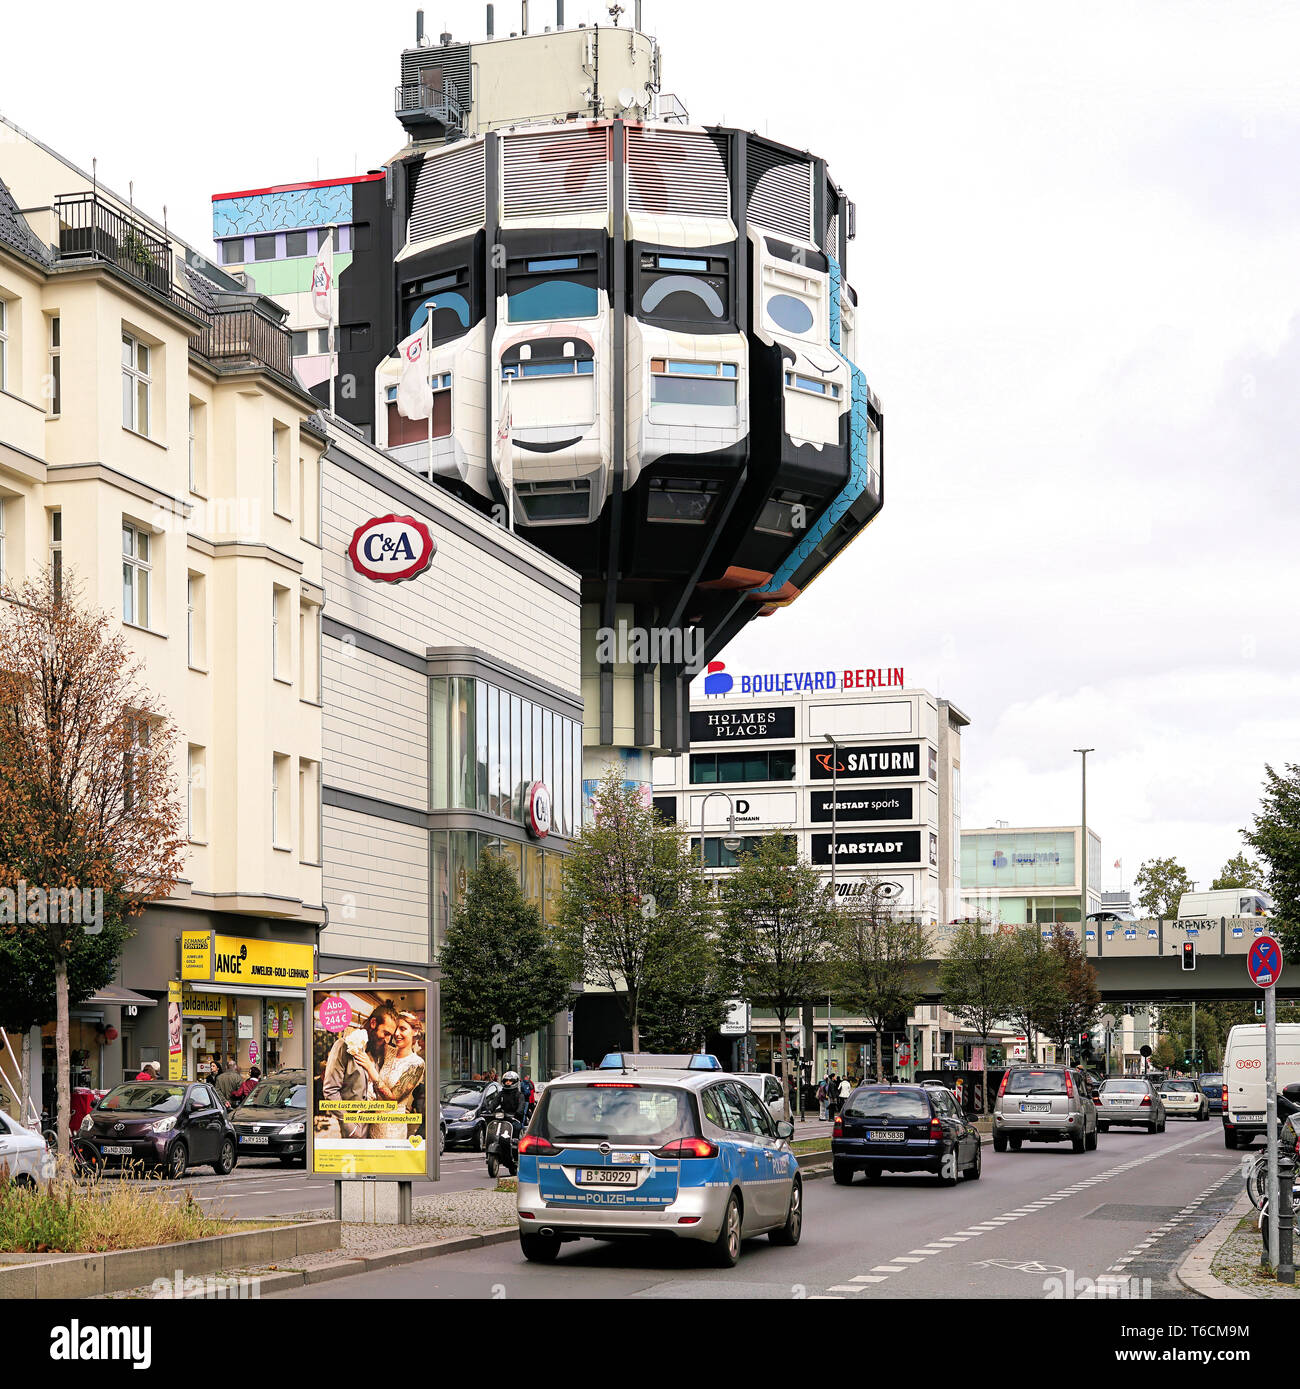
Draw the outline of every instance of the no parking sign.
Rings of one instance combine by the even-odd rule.
[[[1253,941],[1247,957],[1248,972],[1252,981],[1261,988],[1267,988],[1273,986],[1280,976],[1283,961],[1281,947],[1278,941],[1272,936],[1266,934],[1260,936]]]

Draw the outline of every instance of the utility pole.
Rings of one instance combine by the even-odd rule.
[[[1094,748],[1073,749],[1082,756],[1081,848],[1080,867],[1081,901],[1081,945],[1086,956],[1087,906],[1088,869],[1087,792],[1086,761],[1088,753],[1095,750]]]

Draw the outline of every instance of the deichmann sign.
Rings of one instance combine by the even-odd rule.
[[[692,795],[690,799],[689,824],[695,827],[700,825],[703,813],[705,828],[727,827],[734,811],[734,825],[793,825],[797,820],[798,799],[795,791],[785,792],[759,792],[731,796],[730,800],[721,796]]]
[[[382,582],[400,582],[415,578],[430,566],[436,550],[436,543],[428,524],[409,516],[391,514],[368,520],[356,529],[348,548],[348,555],[353,569],[367,579]]]
[[[427,1042],[429,987],[403,982],[398,988],[357,979],[310,986],[306,992],[306,1007],[312,1030],[312,1071],[324,1071],[319,1096],[313,1086],[309,1144],[309,1166],[314,1173],[344,1179],[433,1177],[436,1144],[429,1144],[429,1103],[437,1095],[437,1062],[426,1068]]]
[[[920,775],[920,745],[916,743],[864,746],[841,746],[824,750],[810,749],[810,777],[814,780],[830,780],[834,778],[850,780],[903,775]]]
[[[789,739],[795,737],[795,712],[793,706],[745,709],[693,711],[690,716],[690,736],[692,743],[703,743],[733,741],[752,741],[760,739]]]
[[[911,787],[865,790],[842,789],[811,792],[810,816],[812,823],[854,823],[880,821],[911,821],[914,817],[914,793]]]
[[[831,847],[832,835],[828,833],[816,833],[812,835],[812,860],[813,864],[845,863],[877,866],[916,865],[921,863],[921,832],[916,830],[879,833],[838,834],[834,854]]]
[[[195,982],[264,985],[274,988],[302,988],[313,976],[313,946],[306,944],[225,936],[210,932],[185,932],[182,936],[182,979]]]

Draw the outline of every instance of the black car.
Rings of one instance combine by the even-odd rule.
[[[455,1081],[444,1083],[440,1090],[441,1112],[446,1134],[445,1143],[447,1147],[468,1147],[475,1151],[482,1151],[487,1116],[492,1112],[501,1088],[498,1082],[474,1081]]]
[[[191,1165],[210,1165],[218,1175],[226,1175],[236,1166],[238,1151],[236,1134],[227,1111],[209,1083],[151,1081],[123,1083],[104,1095],[82,1121],[73,1146],[75,1159],[84,1170],[114,1166],[161,1170],[170,1179],[180,1179]]]
[[[873,1084],[856,1087],[835,1119],[831,1145],[833,1178],[838,1185],[849,1185],[858,1171],[865,1171],[869,1180],[878,1180],[885,1171],[929,1172],[938,1176],[944,1185],[955,1186],[960,1176],[977,1181],[981,1173],[982,1153],[980,1134],[948,1090],[908,1084]]]
[[[1198,1079],[1198,1086],[1208,1099],[1211,1114],[1222,1114],[1223,1108],[1223,1091],[1224,1079],[1222,1073],[1203,1073]]]
[[[307,1077],[304,1070],[283,1070],[261,1080],[231,1117],[241,1155],[250,1157],[275,1156],[286,1166],[305,1162],[308,1113]]]

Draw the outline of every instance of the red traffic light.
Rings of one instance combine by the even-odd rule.
[[[1196,969],[1196,946],[1194,941],[1188,940],[1182,944],[1182,969],[1186,971]]]

